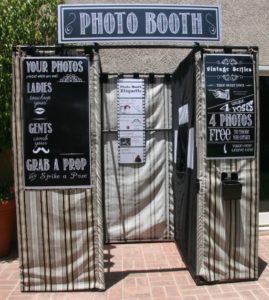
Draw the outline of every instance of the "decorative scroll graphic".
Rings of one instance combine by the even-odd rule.
[[[204,66],[206,90],[206,107],[207,113],[206,117],[207,149],[207,159],[236,158],[250,158],[255,157],[256,149],[256,97],[253,55],[233,54],[206,54],[204,57]]]
[[[218,75],[218,79],[222,78],[223,79],[228,82],[233,81],[237,81],[239,77],[241,80],[243,77],[242,75],[230,74],[232,75],[228,74],[224,74],[226,75]]]
[[[217,64],[226,65],[237,65],[238,63],[238,61],[233,58],[226,58],[220,61],[218,59],[216,62]],[[241,61],[240,63],[242,63]]]
[[[89,128],[88,59],[81,57],[32,57],[23,59],[23,106],[24,128],[24,179],[26,188],[56,188],[89,187],[91,183],[90,180],[90,151]]]
[[[67,82],[65,83],[72,82],[83,82],[83,80],[78,76],[74,74],[68,74],[64,76],[65,77],[60,78],[59,82]]]
[[[150,5],[142,4],[137,5],[115,4],[88,5],[90,4],[72,5],[58,5],[58,43],[81,43],[97,41],[112,40],[124,41],[131,40],[160,40],[164,41],[167,40],[220,41],[220,10],[219,6],[179,5],[158,5],[154,4]]]
[[[118,96],[117,100],[118,112],[118,155],[119,163],[127,164],[144,163],[145,161],[145,115],[144,92],[144,80],[140,79],[119,79],[117,85],[117,90]]]

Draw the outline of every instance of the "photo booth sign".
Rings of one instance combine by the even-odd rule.
[[[109,41],[116,40],[120,41],[141,40],[163,40],[217,41],[220,40],[220,6],[206,6],[164,5],[156,5],[158,4],[146,5],[141,4],[137,5],[80,5],[58,5],[58,43],[81,43],[97,41]]]
[[[37,188],[42,187],[42,189],[68,187],[89,187],[91,183],[90,180],[90,165],[89,108],[88,73],[88,59],[81,57],[37,57],[33,58],[25,58],[22,63],[23,69],[23,107],[24,129],[24,176],[26,188]]]
[[[256,141],[256,104],[254,66],[252,55],[231,54],[209,54],[204,56],[204,68],[206,88],[206,102],[207,144],[207,158],[211,159],[222,158],[251,158],[255,157]]]

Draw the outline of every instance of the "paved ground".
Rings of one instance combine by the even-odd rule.
[[[62,299],[66,300],[87,299],[91,300],[96,299],[116,300],[127,299],[139,299],[150,300],[154,299],[167,300],[182,300],[197,300],[202,299],[206,300],[229,299],[250,299],[269,300],[269,233],[260,235],[259,244],[260,270],[260,276],[258,281],[214,285],[210,286],[197,286],[192,279],[185,267],[174,243],[146,243],[140,244],[110,245],[106,247],[105,254],[105,261],[107,290],[103,292],[49,293],[21,293],[19,289],[19,279],[18,258],[14,255],[0,260],[0,300],[8,299],[12,300],[37,299]]]

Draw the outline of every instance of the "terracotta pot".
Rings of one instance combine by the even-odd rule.
[[[16,215],[15,200],[11,200],[0,203],[0,257],[6,256],[9,252],[10,251],[11,243],[14,232],[16,220]]]

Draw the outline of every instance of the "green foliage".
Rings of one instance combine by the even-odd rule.
[[[0,203],[3,202],[11,200],[14,200],[15,198],[14,190],[13,187],[11,187],[7,185],[8,186],[1,186],[0,189]]]
[[[1,0],[0,3],[0,149],[12,146],[11,145],[11,119],[12,97],[12,47],[16,45],[42,45],[55,44],[57,33],[57,5],[62,1],[56,0]]]

